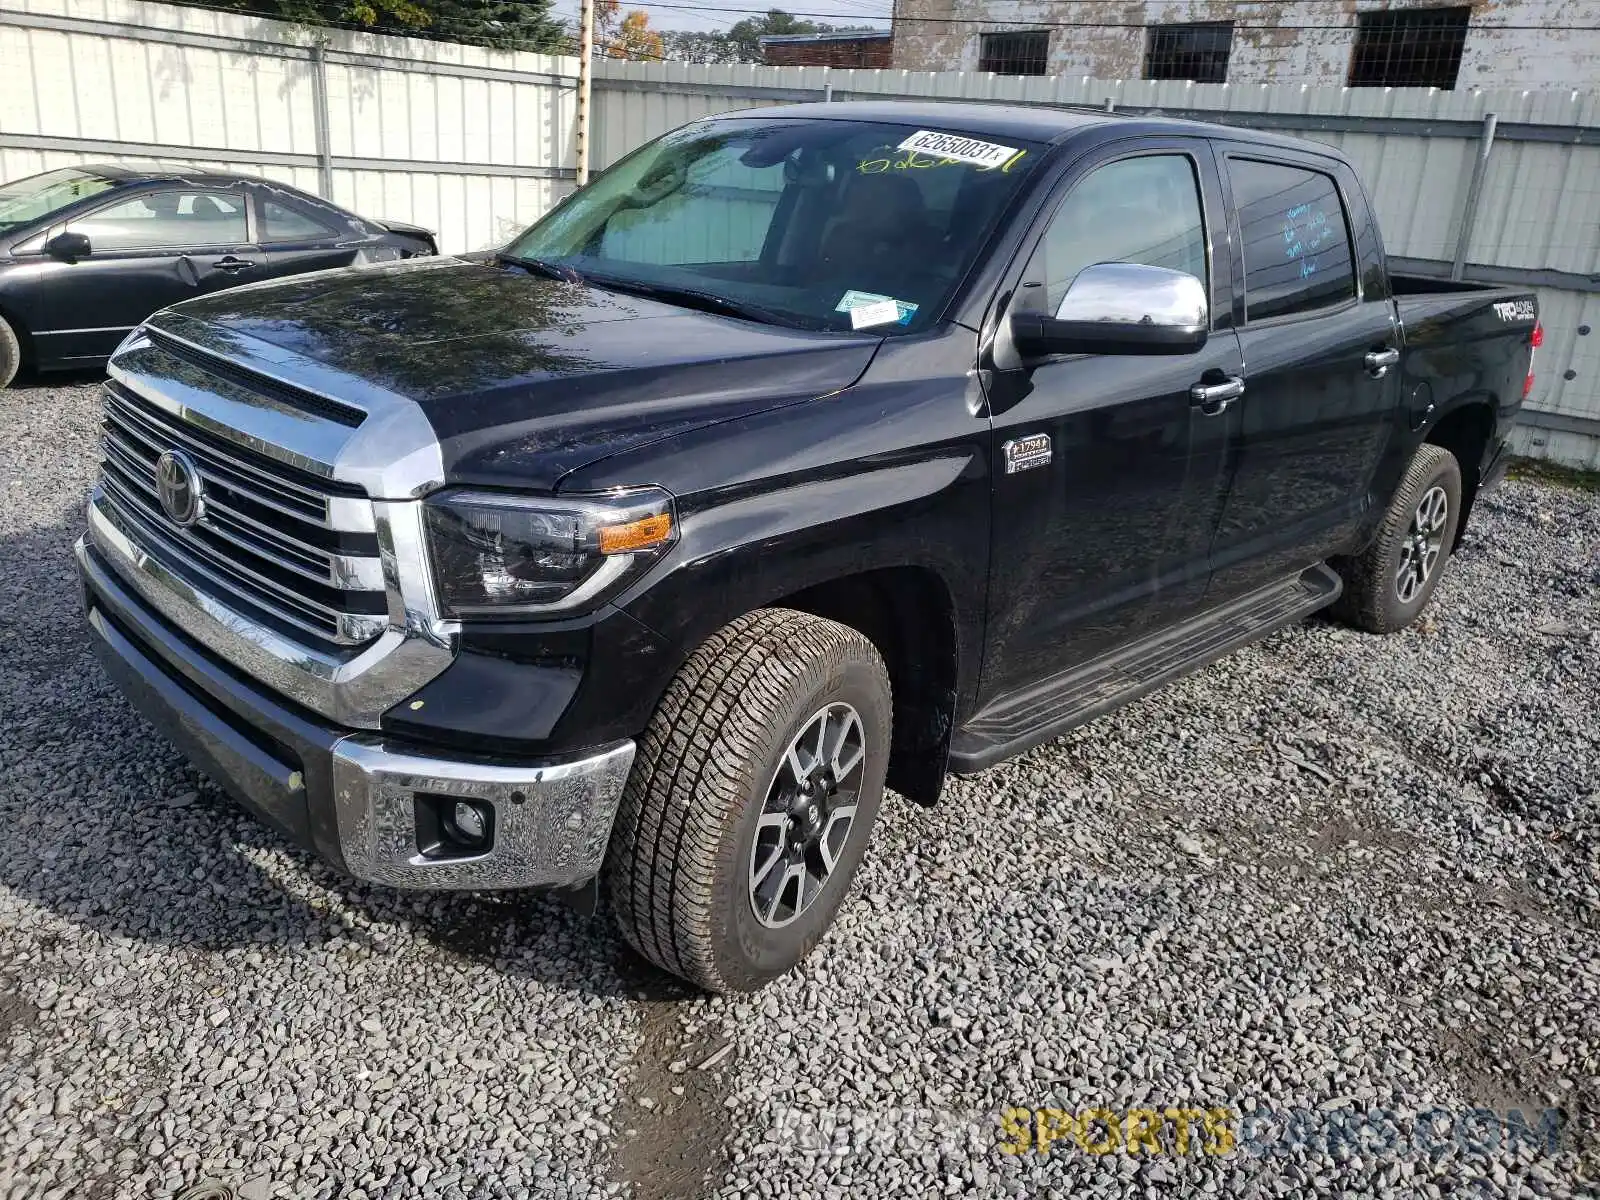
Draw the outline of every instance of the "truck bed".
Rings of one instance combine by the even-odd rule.
[[[1527,292],[1500,285],[1462,280],[1453,280],[1414,274],[1390,273],[1391,293],[1397,298],[1414,296],[1447,294],[1504,292],[1513,297],[1526,296]]]

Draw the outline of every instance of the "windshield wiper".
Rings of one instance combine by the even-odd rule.
[[[540,258],[521,257],[503,252],[497,252],[496,261],[500,263],[514,265],[551,278],[572,283],[584,283],[583,276],[573,268]]]
[[[792,317],[760,306],[695,289],[666,284],[591,276],[588,281],[604,289],[639,295],[704,311],[793,328],[800,324]]]

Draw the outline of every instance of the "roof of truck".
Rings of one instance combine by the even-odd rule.
[[[1326,145],[1263,131],[1145,113],[1109,112],[1096,108],[981,101],[908,100],[904,101],[856,101],[800,103],[723,113],[730,118],[838,119],[868,121],[957,131],[975,135],[1056,143],[1086,131],[1113,125],[1130,135],[1171,134],[1236,138],[1254,143],[1300,149],[1338,157],[1338,153]]]

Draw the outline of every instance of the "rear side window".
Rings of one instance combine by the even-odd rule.
[[[143,194],[71,221],[69,231],[86,234],[94,252],[113,250],[177,250],[199,247],[241,244],[247,240],[244,204],[240,195],[175,190]]]
[[[334,235],[334,231],[319,221],[275,201],[263,199],[261,209],[264,241],[276,242],[320,240]]]
[[[1298,314],[1338,305],[1356,296],[1352,249],[1342,203],[1333,177],[1323,173],[1286,165],[1231,159],[1228,167],[1241,227],[1245,276],[1247,322]]]

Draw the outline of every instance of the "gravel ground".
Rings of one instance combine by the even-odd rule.
[[[1518,482],[1489,497],[1422,627],[1382,640],[1313,620],[984,776],[953,782],[938,810],[887,804],[855,901],[806,967],[750,1000],[696,998],[631,957],[606,926],[541,898],[418,897],[350,884],[242,815],[133,715],[94,666],[80,623],[69,551],[95,461],[95,389],[78,383],[0,392],[0,821],[0,1197],[170,1197],[206,1179],[261,1197],[1154,1195],[1182,1191],[1245,1195],[1581,1195],[1600,1178],[1600,497]],[[1185,1155],[1164,1125],[1161,1153],[1089,1154],[1067,1134],[1049,1155],[1001,1153],[1003,1109],[1227,1108],[1233,1152],[1197,1126]],[[1528,1138],[1472,1136],[1468,1107],[1527,1112]],[[1339,1139],[1359,1121],[1369,1140]]]

